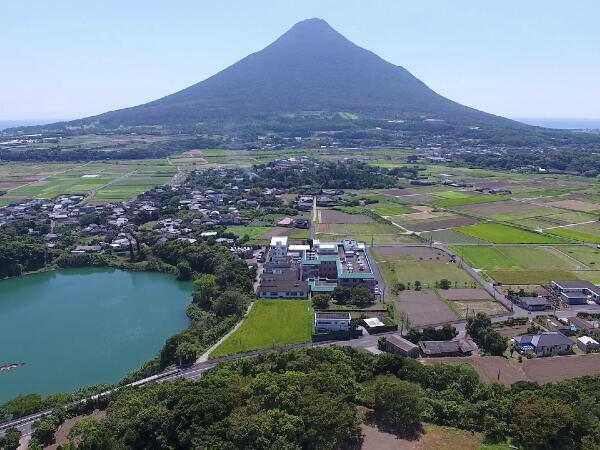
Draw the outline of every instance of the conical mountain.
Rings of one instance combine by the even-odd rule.
[[[490,123],[507,126],[518,125],[513,121],[481,112],[454,102],[436,93],[402,67],[389,63],[375,54],[352,43],[321,19],[309,19],[298,23],[266,48],[245,58],[207,79],[171,95],[139,106],[110,112],[72,122],[76,124],[94,123],[105,127],[165,124],[187,125],[210,120],[234,120],[310,111],[351,112],[363,117],[385,118],[389,119],[416,118],[444,119],[457,123]]]

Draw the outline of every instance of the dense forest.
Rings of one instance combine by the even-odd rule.
[[[189,175],[187,182],[196,188],[220,188],[233,181],[240,187],[249,188],[271,188],[300,189],[304,186],[326,189],[355,189],[386,188],[395,186],[398,180],[395,176],[389,175],[387,169],[376,167],[360,162],[339,162],[321,161],[312,166],[304,165],[300,168],[296,167],[286,168],[279,167],[274,163],[254,166],[252,170],[244,169],[231,169],[221,170],[211,169]]]
[[[346,347],[317,347],[261,356],[221,365],[196,382],[182,381],[151,385],[141,389],[128,388],[117,392],[108,400],[100,400],[100,407],[107,406],[107,419],[100,421],[89,418],[70,433],[70,442],[64,449],[191,449],[324,449],[355,448],[361,438],[360,426],[364,411],[402,436],[419,436],[422,422],[438,424],[484,433],[489,442],[504,442],[509,439],[523,449],[595,449],[600,445],[600,377],[586,377],[542,386],[528,382],[519,382],[509,388],[496,383],[484,384],[470,365],[424,365],[414,360],[389,354],[376,355]],[[43,419],[56,427],[64,417],[55,417]],[[42,443],[48,434],[37,433],[33,442]],[[91,409],[99,405],[92,403],[78,409]]]
[[[550,171],[565,171],[590,177],[594,177],[600,174],[600,153],[592,151],[586,151],[579,149],[567,149],[562,148],[542,151],[522,149],[508,151],[504,153],[463,153],[459,155],[453,156],[453,163],[460,165],[465,165],[473,167],[488,168],[506,170],[518,169],[529,166],[540,168]]]

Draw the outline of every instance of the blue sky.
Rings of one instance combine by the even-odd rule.
[[[90,1],[33,0],[25,2],[4,2],[2,9],[3,20],[0,29],[0,119],[74,118],[143,103],[184,88],[213,74],[252,52],[260,50],[301,19],[321,17],[353,42],[375,52],[388,61],[405,67],[439,93],[461,103],[493,113],[511,117],[565,117],[600,118],[600,2],[589,0],[574,2],[548,0],[487,2],[475,1],[356,1],[350,0],[254,1]]]

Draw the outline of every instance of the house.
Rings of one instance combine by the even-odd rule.
[[[277,222],[277,226],[284,227],[289,227],[293,225],[293,219],[289,218],[290,217],[286,217]]]
[[[591,333],[595,331],[595,327],[594,324],[586,320],[576,316],[567,319],[571,326],[576,328],[576,331],[581,331],[587,333]]]
[[[73,253],[97,253],[101,251],[102,247],[99,245],[91,245],[87,246],[83,245],[80,245],[70,252]]]
[[[545,332],[538,334],[530,334],[514,337],[515,349],[520,353],[528,351],[532,351],[537,356],[551,356],[568,354],[572,353],[572,348],[576,344],[560,332]]]
[[[530,311],[541,311],[552,308],[549,300],[545,298],[541,297],[520,297],[518,300],[519,305],[523,308]]]
[[[307,219],[299,218],[294,220],[294,227],[304,229],[308,229],[310,225],[309,221]]]
[[[473,346],[464,339],[456,339],[458,340],[442,341],[419,341],[418,344],[423,355],[428,357],[445,356],[470,356],[473,351]]]
[[[385,351],[396,354],[400,356],[407,357],[418,357],[420,354],[420,349],[419,345],[414,344],[406,339],[402,338],[400,334],[394,334],[386,336]]]
[[[586,304],[589,297],[597,303],[600,303],[600,288],[588,281],[580,280],[570,280],[566,281],[552,281],[552,286],[554,290],[560,297],[564,301],[569,304]]]
[[[577,339],[577,346],[583,351],[587,353],[588,353],[593,350],[597,350],[600,349],[600,343],[590,337],[586,336],[582,336]]]
[[[350,325],[351,317],[349,312],[315,312],[315,333],[324,333],[340,331],[350,331]]]

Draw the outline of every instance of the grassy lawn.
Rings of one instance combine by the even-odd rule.
[[[562,241],[559,239],[512,227],[505,225],[493,223],[484,223],[480,224],[453,228],[455,230],[467,235],[488,241],[492,243],[504,244],[537,243],[556,243]]]
[[[504,284],[513,285],[530,285],[547,284],[554,280],[576,280],[580,278],[573,272],[562,270],[492,270],[487,272],[487,274],[496,281],[500,281]]]
[[[579,241],[593,243],[600,243],[600,236],[593,235],[588,233],[586,233],[569,228],[552,228],[554,229],[547,230],[547,232],[554,235],[576,240]]]
[[[209,356],[216,357],[252,350],[272,347],[278,345],[306,342],[311,339],[313,330],[314,314],[309,301],[303,300],[256,300],[250,313],[241,326]]]

